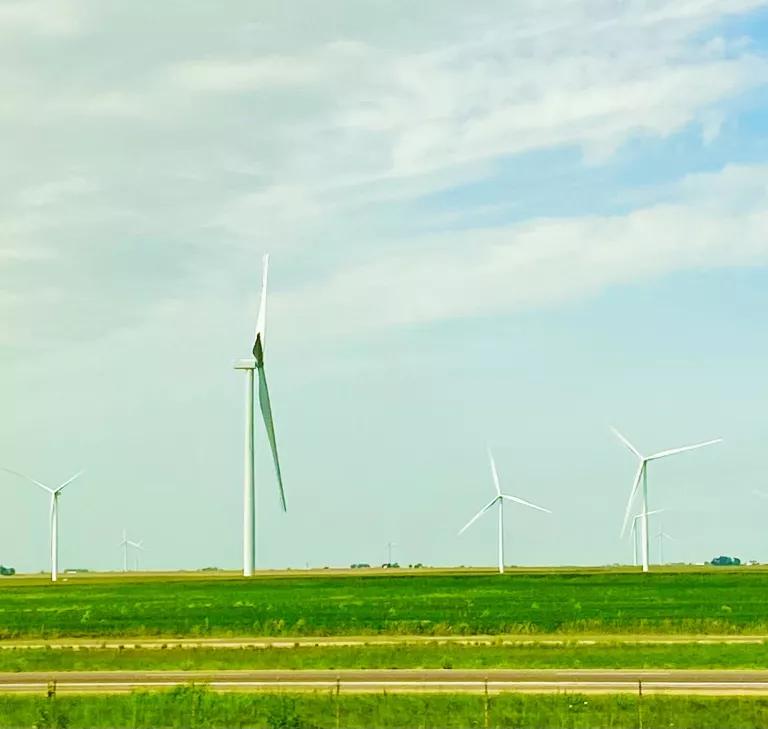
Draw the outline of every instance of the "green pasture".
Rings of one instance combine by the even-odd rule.
[[[763,642],[752,644],[657,644],[614,642],[590,645],[537,643],[521,645],[467,645],[452,643],[405,643],[393,645],[362,644],[354,646],[313,646],[253,648],[174,647],[170,648],[17,648],[0,650],[0,672],[37,671],[167,670],[312,669],[468,669],[501,668],[538,669],[553,668],[768,669],[768,646]]]
[[[139,692],[128,695],[90,695],[49,698],[27,695],[0,695],[0,727],[52,729],[164,729],[172,727],[220,729],[236,727],[262,727],[266,729],[353,729],[375,727],[381,729],[409,727],[464,729],[472,727],[550,729],[624,729],[668,727],[679,729],[751,729],[767,725],[768,699],[734,697],[606,696],[505,694],[491,697],[449,694],[394,695],[274,694],[221,694],[194,687],[181,687],[167,692]]]
[[[512,571],[502,576],[493,574],[428,573],[314,576],[285,573],[246,579],[233,577],[169,576],[162,579],[84,578],[53,584],[22,577],[0,580],[0,638],[33,638],[134,636],[278,636],[538,634],[631,633],[768,634],[768,572],[757,569],[721,570],[714,569],[663,571],[647,574],[629,570]]]

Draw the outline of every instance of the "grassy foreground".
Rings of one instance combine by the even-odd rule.
[[[481,645],[404,643],[399,645],[305,646],[290,648],[174,648],[164,649],[130,648],[125,649],[19,648],[0,650],[0,671],[196,670],[259,669],[311,669],[524,668],[723,668],[768,669],[768,647],[765,643],[749,644],[661,644],[599,643],[592,645],[563,644]]]
[[[236,727],[264,727],[270,729],[369,728],[438,727],[462,729],[473,727],[519,727],[543,729],[649,728],[674,726],[678,729],[743,729],[765,726],[768,718],[768,700],[760,698],[704,697],[654,697],[555,695],[529,695],[509,694],[491,697],[437,694],[417,695],[396,695],[270,694],[217,694],[195,687],[183,687],[169,692],[103,696],[70,696],[51,699],[35,696],[0,696],[0,727],[25,727],[83,729],[163,729],[173,727],[221,729]]]
[[[768,633],[768,572],[748,567],[740,570],[688,570],[643,574],[633,571],[579,570],[539,572],[513,571],[505,575],[421,574],[374,576],[266,576],[248,580],[235,578],[188,578],[136,581],[110,579],[42,585],[12,578],[0,582],[0,638],[83,636],[282,636],[404,634],[421,635],[573,633]]]

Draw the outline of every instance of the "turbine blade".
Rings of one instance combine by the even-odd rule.
[[[50,509],[50,531],[51,537],[53,534],[54,523],[56,512],[56,497],[55,492],[51,492]]]
[[[263,264],[262,285],[260,303],[254,340],[253,354],[256,360],[257,366],[262,366],[264,359],[265,335],[266,320],[267,290],[269,255],[265,254],[263,258]]]
[[[629,518],[633,501],[638,489],[643,471],[646,465],[646,461],[642,460],[638,469],[633,484],[633,486],[628,500],[623,523],[622,528],[620,533],[620,537],[623,537],[626,531],[627,525]]]
[[[494,484],[497,492],[497,496],[501,495],[499,478],[496,465],[495,460],[489,446],[488,452]]]
[[[44,484],[26,475],[16,471],[10,469],[4,468],[0,468],[2,470],[10,474],[14,475],[30,482],[44,489],[49,493],[53,493],[53,489],[50,488]]]
[[[629,450],[635,454],[638,458],[643,459],[643,455],[631,444],[627,438],[623,435],[615,428],[611,426],[612,431],[625,445]]]
[[[646,516],[654,515],[655,514],[664,513],[667,509],[657,509],[646,512]],[[638,519],[642,518],[643,514],[641,513],[633,516],[633,525]]]
[[[81,470],[59,486],[55,490],[57,493],[62,491],[65,487],[71,483],[84,473],[84,470]]]
[[[548,509],[534,504],[518,497],[513,496],[505,494],[500,494],[501,498],[509,500],[543,512],[551,514],[552,512]]]
[[[266,379],[263,365],[257,368],[259,383],[259,402],[272,454],[276,474],[278,482],[280,499],[283,511],[287,511],[285,496],[276,442],[273,418]]]
[[[718,438],[712,440],[678,448],[663,451],[649,456],[647,460],[654,460],[691,450],[722,442],[723,438]]]
[[[465,531],[483,514],[491,508],[498,502],[499,502],[501,497],[497,496],[477,513],[457,534],[460,535]]]

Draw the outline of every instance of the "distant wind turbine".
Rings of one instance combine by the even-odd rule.
[[[67,486],[80,476],[84,471],[80,471],[55,488],[51,488],[37,480],[16,471],[4,468],[1,470],[16,476],[28,481],[40,487],[50,494],[50,535],[51,557],[51,581],[56,583],[58,576],[58,532],[59,510],[59,497],[65,487]]]
[[[663,545],[665,540],[676,541],[675,537],[674,537],[663,530],[661,526],[657,535],[658,542],[659,562],[661,565],[665,564],[664,559]]]
[[[642,518],[643,514],[638,514],[633,517],[631,529],[631,537],[633,544],[633,565],[638,567],[638,554],[637,531],[637,523]],[[647,516],[664,512],[664,509],[657,509],[647,513]]]
[[[391,566],[393,564],[392,557],[392,551],[393,547],[398,546],[397,543],[391,542],[387,542],[387,566]]]
[[[138,542],[129,541],[128,544],[135,550],[134,557],[135,560],[134,565],[135,571],[139,571],[139,556],[140,552],[146,551],[143,545],[143,540]]]
[[[493,479],[496,490],[496,496],[473,517],[458,533],[460,536],[465,531],[481,516],[486,512],[498,504],[498,567],[500,575],[504,573],[504,529],[503,514],[504,500],[508,500],[546,513],[552,513],[550,510],[536,505],[518,497],[502,493],[500,487],[500,483],[494,458],[490,449],[488,451]]]
[[[133,548],[136,550],[135,557],[135,568],[138,572],[138,561],[139,557],[138,552],[144,550],[142,541],[135,542],[127,538],[126,530],[123,528],[123,538],[120,544],[123,550],[123,572],[128,572],[128,552],[129,548]]]
[[[691,445],[662,451],[645,457],[616,429],[612,428],[613,432],[638,459],[639,463],[630,495],[628,500],[621,532],[622,537],[626,530],[635,497],[642,481],[641,532],[642,550],[642,563],[644,573],[649,570],[648,492],[647,483],[647,465],[652,461],[687,451],[722,442],[721,438]]]
[[[255,557],[256,495],[254,477],[255,464],[254,451],[254,370],[258,373],[259,403],[271,451],[278,484],[280,501],[283,511],[287,509],[277,448],[273,418],[264,368],[264,359],[268,268],[269,256],[265,255],[263,259],[263,274],[261,296],[254,341],[252,351],[253,357],[236,362],[235,368],[246,372],[246,381],[244,471],[243,538],[243,576],[250,576],[254,573]]]

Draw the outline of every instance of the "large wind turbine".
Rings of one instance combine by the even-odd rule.
[[[243,576],[252,576],[255,562],[255,550],[256,496],[254,478],[255,465],[254,460],[254,370],[258,373],[259,403],[271,451],[278,483],[280,500],[283,511],[287,510],[277,449],[274,425],[264,367],[267,282],[269,256],[265,255],[263,259],[263,273],[261,297],[251,358],[239,361],[234,368],[245,371],[246,377],[244,473],[243,546]]]
[[[458,533],[460,535],[466,530],[483,514],[498,504],[498,566],[500,575],[504,573],[504,538],[503,505],[504,500],[509,500],[540,511],[548,513],[552,513],[551,511],[515,496],[505,494],[501,492],[499,479],[495,462],[492,453],[489,448],[488,452],[493,479],[496,490],[496,496],[473,517]]]
[[[24,474],[8,469],[1,469],[7,472],[30,482],[40,487],[50,494],[50,533],[51,555],[51,580],[56,583],[58,575],[58,529],[59,507],[59,497],[65,487],[71,483],[81,475],[83,471],[78,472],[60,485],[53,489],[42,483]]]
[[[645,457],[616,429],[612,428],[613,432],[638,459],[639,463],[627,505],[621,532],[622,537],[625,532],[634,500],[642,482],[642,504],[640,517],[642,548],[642,564],[644,573],[649,570],[648,490],[647,485],[647,467],[650,462],[669,456],[721,442],[721,438],[682,447],[662,451]]]

